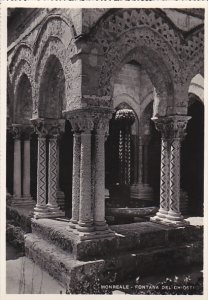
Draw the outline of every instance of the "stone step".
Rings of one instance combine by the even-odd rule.
[[[116,232],[115,236],[113,237],[99,239],[80,241],[77,235],[72,232],[67,230],[68,222],[49,219],[42,219],[36,220],[32,219],[32,232],[38,236],[48,240],[61,249],[72,254],[74,258],[81,259],[88,259],[91,257],[101,258],[111,256],[113,252],[120,253],[128,251],[151,248],[160,246],[179,245],[182,243],[190,243],[203,240],[203,226],[190,226],[178,228],[168,227],[163,225],[150,222],[144,222],[110,226],[111,229]]]
[[[50,275],[61,283],[65,287],[70,284],[71,278],[73,275],[73,271],[77,268],[86,264],[86,262],[82,262],[74,259],[72,255],[61,249],[55,245],[41,238],[33,233],[25,234],[25,255],[30,258],[36,263],[43,269],[47,271]]]
[[[101,285],[118,283],[136,276],[150,275],[169,270],[169,271],[173,270],[179,266],[187,266],[202,263],[203,257],[203,246],[202,242],[184,243],[179,246],[159,247],[149,249],[126,252],[119,254],[112,250],[111,256],[102,259],[85,261],[77,260],[70,254],[48,241],[46,241],[34,234],[27,234],[25,238],[25,251],[27,256],[35,261],[40,267],[44,269],[64,286],[68,290],[72,293],[102,293],[101,289]]]

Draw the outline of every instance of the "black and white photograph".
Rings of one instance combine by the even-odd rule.
[[[69,1],[65,7],[60,7],[53,1],[54,6],[28,6],[23,0],[20,6],[14,2],[4,9],[6,23],[0,22],[6,31],[5,44],[1,43],[1,50],[5,48],[5,84],[3,88],[5,109],[1,111],[2,135],[0,154],[2,170],[1,198],[3,223],[2,239],[5,244],[5,269],[5,295],[25,294],[112,295],[157,295],[202,296],[206,295],[205,280],[204,227],[206,223],[204,219],[205,157],[205,106],[206,98],[204,92],[205,56],[205,34],[206,5],[200,0],[197,7],[192,0],[185,8],[175,2],[175,7],[161,6],[155,2],[153,7],[126,2],[126,7],[119,7],[119,2],[111,7],[100,6],[82,7],[70,7]]]

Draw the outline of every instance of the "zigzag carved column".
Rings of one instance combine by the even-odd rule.
[[[159,210],[155,216],[151,218],[152,221],[161,222],[166,222],[166,218],[168,213],[169,205],[169,169],[170,161],[169,157],[170,147],[169,137],[170,139],[169,132],[169,122],[168,118],[159,118],[157,119],[153,119],[156,129],[161,132],[162,137],[161,138],[161,160],[160,181],[160,206]]]
[[[63,125],[65,124],[60,122],[62,121],[54,121],[54,122],[49,128],[49,153],[48,174],[48,201],[47,205],[50,215],[58,217],[59,216],[64,216],[64,212],[60,210],[60,207],[58,206],[57,199],[57,166],[58,166],[57,162],[58,158],[57,153],[58,143],[57,145],[58,140],[58,137],[62,129],[63,132]]]
[[[45,124],[43,119],[33,119],[32,122],[34,126],[35,130],[38,135],[38,151],[37,172],[37,203],[34,209],[34,217],[37,218],[43,218],[48,216],[48,209],[46,203],[47,200],[46,195],[46,185],[47,187],[46,174],[47,170],[46,169],[46,137],[48,133],[47,128]]]
[[[167,217],[167,221],[179,226],[187,224],[180,212],[180,152],[181,142],[184,138],[186,134],[185,133],[188,121],[191,118],[187,116],[175,116],[169,117],[170,123],[170,133],[171,137],[170,154],[170,166],[169,189],[169,209]]]

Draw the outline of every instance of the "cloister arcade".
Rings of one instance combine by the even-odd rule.
[[[7,202],[12,206],[34,206],[34,218],[69,217],[68,230],[76,233],[82,239],[98,238],[113,235],[106,222],[105,215],[105,205],[109,207],[141,207],[158,206],[159,210],[151,221],[178,226],[187,224],[181,212],[190,215],[203,215],[203,138],[204,122],[203,94],[204,40],[203,23],[192,27],[185,31],[176,26],[161,9],[123,9],[109,10],[98,18],[87,22],[87,16],[93,15],[93,10],[83,11],[83,25],[79,24],[71,10],[60,10],[44,10],[42,15],[32,19],[27,32],[22,32],[19,39],[14,39],[9,46],[8,54],[7,105]],[[38,25],[34,25],[38,17]]]

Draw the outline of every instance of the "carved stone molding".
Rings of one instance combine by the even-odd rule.
[[[50,119],[38,118],[36,119],[32,119],[31,121],[34,127],[35,132],[41,137],[43,137],[50,136],[48,137],[56,136],[60,135],[64,130],[65,120],[60,119]]]
[[[20,124],[12,124],[12,134],[14,139],[21,139],[22,137],[22,125]]]
[[[29,140],[31,135],[34,131],[34,128],[31,124],[30,126],[26,126],[22,127],[22,136],[24,140]]]
[[[152,118],[153,122],[154,121],[156,129],[161,132],[162,138],[169,139],[177,138],[182,139],[184,138],[186,134],[186,129],[188,121],[192,118],[189,116],[167,116],[169,117],[157,118]]]
[[[108,125],[109,121],[112,116],[112,111],[114,110],[105,110],[107,109],[99,110],[95,110],[89,109],[91,110],[80,110],[68,112],[65,113],[66,118],[69,120],[72,126],[72,130],[75,132],[89,132],[93,130],[94,130],[98,133],[99,132],[104,132],[106,135],[108,132]]]

